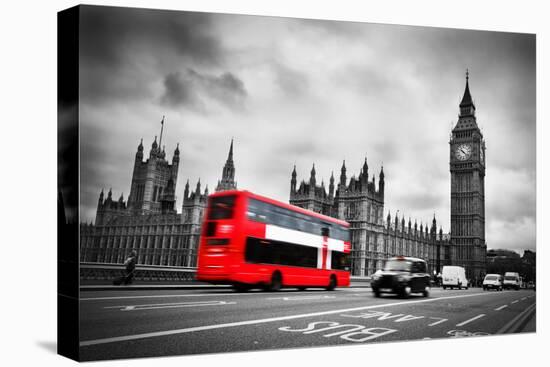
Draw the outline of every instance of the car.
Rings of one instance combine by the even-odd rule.
[[[465,268],[458,266],[444,266],[442,270],[442,287],[444,290],[448,287],[451,289],[456,288],[461,289],[463,288],[468,289],[468,281],[465,274]]]
[[[430,277],[427,271],[427,263],[422,259],[410,257],[398,256],[387,259],[383,270],[372,275],[371,282],[371,287],[375,297],[380,297],[382,293],[396,294],[403,298],[407,298],[413,293],[422,293],[424,297],[428,297],[430,292]]]
[[[499,274],[487,274],[484,279],[483,284],[483,290],[496,289],[497,291],[501,291],[503,290],[502,281],[502,276]]]
[[[516,272],[507,272],[504,274],[503,287],[505,289],[512,289],[519,290],[520,288],[521,282],[519,274]]]

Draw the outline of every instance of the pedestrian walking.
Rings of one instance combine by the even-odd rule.
[[[133,250],[130,254],[130,255],[126,260],[124,264],[126,271],[126,276],[124,280],[124,284],[131,284],[133,280],[136,264],[137,260],[137,256],[136,251]]]

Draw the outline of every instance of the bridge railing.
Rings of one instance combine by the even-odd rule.
[[[195,281],[196,268],[190,267],[173,267],[167,266],[145,265],[138,264],[134,273],[134,280],[145,281],[180,282],[191,281]],[[80,277],[81,281],[101,281],[112,280],[117,277],[125,275],[125,268],[123,264],[111,263],[98,263],[80,262]]]
[[[187,282],[195,281],[196,268],[192,267],[177,267],[150,265],[142,265],[138,264],[134,273],[134,280],[149,282]],[[113,263],[100,263],[80,262],[80,279],[85,282],[110,281],[125,274],[125,268],[123,264]],[[355,283],[366,283],[370,282],[371,277],[367,276],[351,276],[351,281]]]

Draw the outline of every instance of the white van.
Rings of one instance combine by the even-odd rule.
[[[444,266],[441,273],[442,281],[442,286],[444,290],[448,287],[452,289],[455,288],[461,289],[463,288],[468,289],[468,281],[465,275],[465,268],[458,266]]]
[[[502,291],[502,276],[499,274],[487,274],[484,279],[483,284],[483,290],[495,289],[498,291]]]
[[[519,290],[521,285],[520,275],[516,272],[507,272],[504,274],[503,287],[505,289],[512,289]]]

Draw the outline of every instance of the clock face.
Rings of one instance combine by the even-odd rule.
[[[456,159],[463,160],[463,161],[469,159],[471,155],[471,146],[468,144],[462,144],[458,146],[455,152]]]

